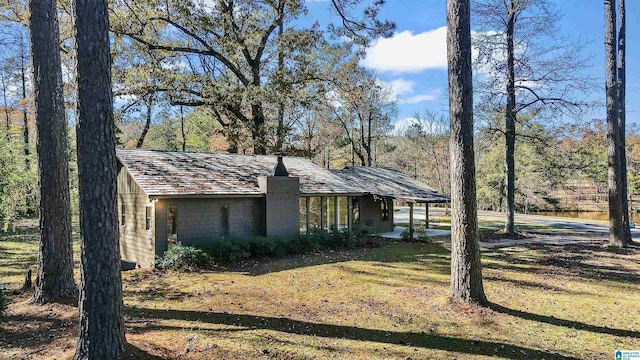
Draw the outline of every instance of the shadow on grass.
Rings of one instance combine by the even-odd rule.
[[[229,271],[244,272],[252,276],[257,276],[272,273],[315,266],[339,263],[352,261],[391,262],[414,263],[433,260],[442,255],[449,255],[450,251],[440,244],[433,244],[414,242],[397,242],[385,240],[374,246],[339,250],[325,250],[321,252],[303,255],[292,256],[280,259],[260,259],[237,266],[228,268]]]
[[[503,343],[459,338],[434,334],[408,332],[386,331],[347,326],[312,323],[285,318],[265,317],[242,314],[173,310],[169,310],[129,307],[125,310],[129,316],[136,317],[172,320],[179,320],[194,321],[233,326],[239,326],[249,329],[264,329],[300,335],[373,342],[416,347],[456,352],[475,355],[496,356],[511,359],[529,359],[533,358],[558,359],[577,359],[562,354],[527,348]],[[167,326],[166,329],[176,330],[176,326]],[[144,328],[140,328],[139,332],[144,332]]]
[[[40,346],[46,345],[52,343],[56,338],[65,337],[76,325],[75,321],[53,317],[16,315],[7,315],[2,320],[2,325],[0,325],[0,343],[7,348],[20,348]]]
[[[622,337],[627,337],[640,338],[640,332],[636,331],[611,328],[600,326],[592,325],[580,322],[562,319],[551,316],[541,315],[505,307],[498,304],[492,303],[488,306],[494,311],[516,317],[527,320],[533,321],[580,330]]]
[[[124,355],[121,359],[125,359],[148,360],[164,360],[165,358],[157,356],[152,354],[131,344],[127,344]]]

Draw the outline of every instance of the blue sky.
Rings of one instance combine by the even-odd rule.
[[[396,121],[400,124],[411,118],[415,113],[429,110],[446,115],[448,112],[446,58],[446,0],[388,0],[380,16],[396,23],[397,28],[393,37],[389,39],[381,39],[369,49],[362,65],[377,71],[381,79],[391,84],[399,99],[400,110]],[[572,40],[580,39],[590,41],[585,51],[593,55],[590,68],[585,70],[603,86],[592,94],[593,99],[604,103],[604,77],[605,73],[604,60],[604,6],[602,0],[555,0],[556,5],[564,14],[560,24],[561,32]],[[640,47],[637,36],[640,32],[640,0],[626,1],[627,24],[627,121],[640,123]],[[318,22],[323,28],[329,23],[338,21],[337,17],[329,12],[330,2],[321,0],[308,1],[309,14],[303,21]],[[601,108],[586,116],[590,118],[604,118],[604,108]]]

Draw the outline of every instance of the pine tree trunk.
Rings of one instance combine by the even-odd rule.
[[[618,66],[617,70],[618,88],[618,98],[619,114],[618,121],[620,142],[619,145],[622,187],[621,196],[622,204],[623,224],[625,231],[625,244],[632,244],[631,232],[629,224],[628,185],[627,176],[626,143],[626,88],[626,75],[625,71],[626,63],[625,43],[626,39],[626,12],[624,0],[618,0],[619,17],[618,32]]]
[[[113,118],[109,37],[109,20],[106,0],[73,0],[73,10],[77,71],[77,128],[78,168],[80,203],[80,219],[82,244],[79,336],[74,359],[118,359],[124,352],[126,343],[124,326],[118,224],[116,177],[116,165]]]
[[[606,66],[606,100],[607,122],[608,166],[609,219],[609,242],[611,246],[621,247],[625,245],[625,230],[623,225],[622,202],[621,196],[622,182],[619,148],[620,136],[618,120],[618,104],[616,50],[616,15],[615,0],[605,0],[605,44]]]
[[[447,37],[451,140],[451,238],[452,242],[451,265],[451,294],[454,299],[468,303],[487,304],[483,288],[480,253],[477,234],[477,214],[473,135],[473,103],[471,57],[470,8],[469,0],[447,0],[447,20],[448,28]]]
[[[57,12],[56,0],[31,0],[29,4],[30,14],[29,20],[31,45],[31,55],[33,66],[35,112],[38,138],[37,144],[40,194],[40,236],[38,260],[38,271],[33,301],[42,304],[52,302],[74,303],[77,299],[77,289],[74,281],[69,181],[67,125],[64,106]],[[25,136],[28,140],[28,133],[25,129]]]
[[[24,156],[25,168],[28,170],[30,167],[29,154],[30,156],[29,133],[28,122],[27,109],[25,104],[22,111],[23,119],[23,152]],[[20,56],[21,60],[21,72],[22,98],[27,102],[26,75],[25,53],[24,46],[24,42],[21,38],[21,52]],[[56,38],[59,38],[58,22],[56,16],[55,23]],[[59,59],[59,54],[57,56]]]
[[[505,115],[505,134],[506,148],[505,152],[506,194],[507,207],[506,212],[505,233],[513,236],[515,233],[514,223],[515,211],[515,143],[516,139],[515,128],[516,122],[515,99],[515,82],[514,59],[514,36],[515,6],[513,0],[511,0],[510,5],[508,21],[506,30],[507,46],[507,101]]]
[[[153,95],[148,95],[148,98],[145,99],[145,104],[147,108],[145,123],[141,134],[136,145],[137,150],[138,149],[142,148],[145,139],[148,132],[150,128],[152,117],[153,99]]]

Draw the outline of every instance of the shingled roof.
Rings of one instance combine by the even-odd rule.
[[[346,183],[357,184],[365,189],[368,193],[376,195],[409,201],[435,203],[450,202],[450,197],[446,195],[440,194],[434,189],[412,178],[397,170],[386,167],[368,167],[355,166],[351,167],[347,167],[341,170],[333,170],[333,172],[342,178]]]
[[[202,196],[263,196],[257,181],[259,176],[273,175],[273,170],[277,162],[277,156],[255,155],[222,154],[134,150],[117,149],[117,158],[147,195],[157,197]],[[299,178],[301,195],[360,195],[366,192],[361,188],[350,185],[335,174],[307,159],[295,157],[285,157],[283,161],[290,175]]]

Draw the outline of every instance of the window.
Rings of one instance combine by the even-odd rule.
[[[177,243],[177,207],[173,206],[169,206],[167,209],[167,239],[168,243]]]
[[[152,219],[152,207],[150,206],[146,206],[146,230],[150,230],[151,229]]]
[[[353,198],[352,207],[353,205],[352,212],[352,218],[353,224],[359,224],[360,222],[360,212],[359,199],[357,198]]]
[[[121,204],[121,225],[124,226],[125,226],[126,220],[126,206],[123,204]]]
[[[381,201],[381,220],[384,221],[388,221],[389,219],[389,212],[388,199],[386,198],[382,198]]]
[[[221,207],[220,218],[220,237],[223,239],[228,239],[229,237],[229,205],[222,205]]]

